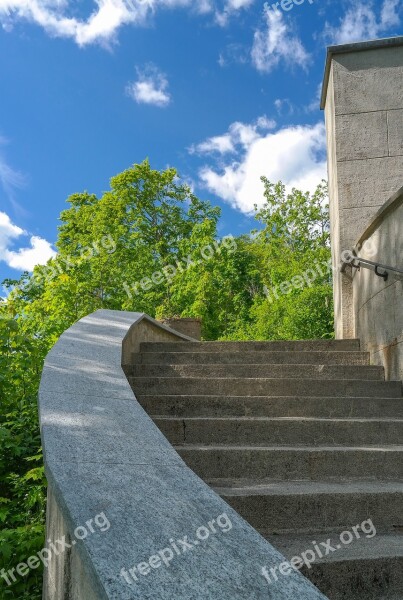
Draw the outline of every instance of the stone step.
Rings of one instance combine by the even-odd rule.
[[[261,483],[257,481],[242,485],[234,481],[230,486],[224,481],[215,482],[213,489],[254,527],[272,534],[295,532],[333,531],[337,529],[344,530],[371,518],[377,529],[385,531],[403,527],[403,482],[383,481],[359,481],[343,480],[336,482],[305,482],[301,481]]]
[[[239,445],[217,446],[209,445],[176,445],[177,451],[192,470],[207,481],[225,478],[230,479],[263,479],[262,483],[272,481],[313,481],[346,479],[379,480],[391,479],[395,481],[403,478],[403,446],[354,447],[324,446],[294,446],[290,447]]]
[[[360,351],[360,341],[357,339],[347,339],[345,340],[313,340],[291,341],[244,341],[222,342],[144,342],[140,344],[140,352],[231,352],[268,351]]]
[[[362,417],[373,418],[388,417],[403,418],[403,398],[382,398],[360,397],[354,398],[297,396],[293,397],[281,396],[277,397],[257,396],[229,396],[181,395],[153,395],[147,396],[137,395],[137,399],[150,416],[203,417],[207,417],[212,415],[234,417],[250,416],[263,417],[316,417],[333,418]]]
[[[132,377],[172,377],[235,378],[261,378],[333,380],[384,380],[384,368],[380,366],[322,365],[302,364],[298,365],[276,364],[250,364],[249,355],[245,355],[243,364],[230,365],[202,364],[186,364],[170,365],[140,364],[132,366]]]
[[[276,445],[281,446],[313,446],[317,445],[338,446],[360,446],[397,445],[403,442],[403,420],[395,419],[333,419],[290,417],[269,418],[265,417],[193,417],[187,418],[164,417],[155,419],[155,423],[172,444],[197,444],[228,445],[234,443],[238,445],[245,444],[256,446]]]
[[[401,381],[387,381],[337,380],[304,380],[293,378],[288,379],[262,378],[214,378],[138,377],[129,377],[134,393],[141,395],[171,395],[175,394],[241,396],[299,396],[338,397],[387,397],[401,398],[402,386]]]
[[[362,366],[370,364],[370,354],[366,352],[342,351],[247,351],[247,364],[291,364],[338,365],[353,365]],[[209,351],[193,352],[145,352],[132,354],[132,364],[154,364],[159,365],[194,364],[245,364],[245,356],[244,352],[213,352]]]
[[[305,564],[300,572],[309,578],[330,600],[401,600],[403,596],[403,536],[401,532],[391,533],[379,532],[373,537],[368,537],[362,532],[358,540],[352,532],[352,527],[359,525],[356,523],[351,525],[350,532],[354,537],[350,545],[342,542],[351,538],[346,534],[342,541],[339,536],[344,532],[339,531],[321,536],[308,534],[296,537],[292,535],[277,536],[261,532],[289,561],[295,557],[301,557],[302,553],[309,551],[317,557],[309,569]],[[312,542],[316,543],[321,554],[325,553],[321,559]],[[284,576],[276,569],[275,574],[279,580]],[[269,577],[273,582],[274,576],[268,568]],[[273,585],[268,582],[268,590]],[[335,549],[333,553],[328,544]],[[306,559],[312,558],[311,553]],[[369,525],[366,531],[370,531]]]

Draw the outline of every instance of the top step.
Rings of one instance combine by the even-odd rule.
[[[222,342],[213,341],[203,342],[144,342],[140,344],[140,352],[215,352],[219,353],[224,352],[273,351],[360,351],[360,341],[357,339],[345,339],[343,340],[313,340],[291,341],[244,341]]]

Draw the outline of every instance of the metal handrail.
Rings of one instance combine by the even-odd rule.
[[[363,267],[374,271],[377,276],[383,278],[386,282],[389,276],[389,272],[395,272],[403,275],[403,269],[382,264],[382,263],[371,261],[367,259],[357,256],[354,252],[345,252],[342,257],[343,264],[340,271],[344,272],[346,267],[348,264],[353,268],[359,270]],[[383,273],[379,272],[379,269],[383,269]],[[346,255],[350,255],[347,258]]]

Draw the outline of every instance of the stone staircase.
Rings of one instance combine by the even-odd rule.
[[[384,380],[383,368],[369,365],[369,354],[360,351],[358,340],[322,340],[294,342],[203,342],[143,343],[139,354],[134,354],[130,382],[138,400],[189,466],[253,526],[289,559],[310,551],[316,556],[311,568],[300,569],[332,600],[403,600],[403,403],[401,382]],[[277,573],[269,573],[270,578],[285,576]]]

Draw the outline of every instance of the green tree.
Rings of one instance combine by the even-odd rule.
[[[281,182],[274,184],[263,177],[265,202],[262,208],[256,211],[256,217],[262,228],[255,233],[254,242],[255,265],[259,265],[263,287],[262,293],[256,294],[250,313],[252,324],[242,325],[236,334],[239,338],[252,339],[299,339],[329,337],[333,336],[332,282],[330,264],[329,210],[326,185],[323,181],[312,194],[294,189],[289,193]]]
[[[32,275],[26,273],[17,281],[2,282],[10,292],[6,301],[0,301],[0,532],[0,569],[8,570],[38,551],[44,543],[45,481],[41,454],[37,410],[37,394],[44,357],[63,331],[82,317],[99,308],[145,311],[152,315],[170,296],[170,282],[147,289],[139,288],[139,293],[128,294],[124,285],[130,286],[179,259],[184,240],[197,238],[194,229],[199,228],[214,232],[220,211],[199,200],[179,179],[175,170],[155,171],[146,160],[111,179],[111,189],[100,197],[87,193],[75,194],[68,199],[69,208],[62,212],[57,244],[58,255],[43,266],[36,266]],[[38,568],[9,587],[0,578],[0,598],[29,598],[33,600],[41,597],[41,573]]]
[[[260,229],[250,235],[221,239],[216,235],[220,210],[198,199],[179,178],[175,170],[156,171],[145,161],[112,178],[110,189],[99,197],[86,192],[72,195],[68,200],[69,207],[62,212],[57,243],[58,254],[45,265],[35,267],[33,274],[24,273],[19,280],[3,282],[9,293],[7,301],[0,301],[0,568],[11,569],[39,550],[44,540],[45,481],[41,455],[37,410],[37,394],[44,357],[63,331],[82,317],[99,308],[142,311],[157,317],[194,316],[203,318],[203,332],[206,339],[290,339],[332,336],[331,278],[328,271],[318,272],[308,285],[292,286],[283,293],[280,287],[317,265],[325,265],[330,258],[328,215],[325,186],[321,184],[313,195],[294,190],[288,195],[281,183],[273,184],[264,178],[265,204],[256,214]],[[8,588],[0,578],[0,599],[27,598],[38,600],[41,596],[41,572],[33,570]]]

